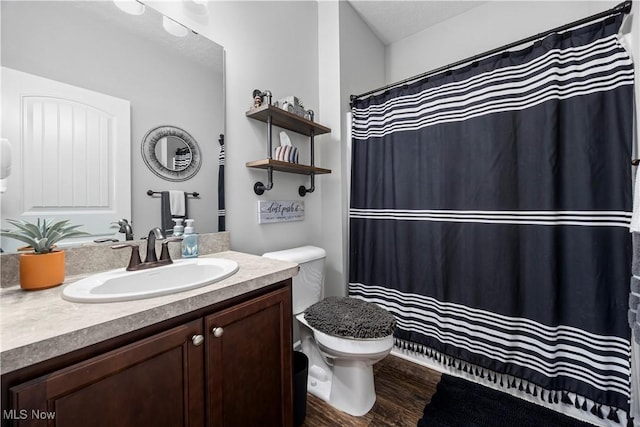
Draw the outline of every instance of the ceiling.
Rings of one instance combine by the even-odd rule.
[[[355,10],[382,42],[386,45],[395,42],[469,10],[486,2],[482,1],[467,1],[397,0],[347,0]]]

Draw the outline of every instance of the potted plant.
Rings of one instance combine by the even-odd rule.
[[[42,219],[38,218],[36,223],[29,222],[24,220],[5,220],[17,228],[13,230],[1,230],[0,235],[12,238],[28,244],[32,252],[20,253],[20,283],[22,288],[26,290],[33,290],[50,288],[62,284],[65,278],[65,251],[55,250],[56,243],[65,238],[88,235],[88,233],[76,230],[82,225],[69,225],[70,220],[55,221],[51,219]]]

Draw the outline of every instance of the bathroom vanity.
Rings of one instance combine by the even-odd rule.
[[[63,426],[127,426],[150,425],[183,426],[241,426],[260,425],[291,426],[293,422],[292,393],[291,277],[298,273],[296,264],[229,251],[208,256],[235,260],[240,267],[236,274],[219,282],[193,290],[144,300],[99,304],[73,303],[60,299],[61,287],[30,294],[13,288],[2,289],[2,420],[2,426],[58,425]]]

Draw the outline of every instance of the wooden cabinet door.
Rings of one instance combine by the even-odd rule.
[[[196,320],[156,335],[11,388],[10,393],[12,411],[10,415],[18,426],[42,426],[85,427],[196,426],[204,426],[204,389],[202,320]]]
[[[206,317],[205,322],[207,345],[205,353],[205,369],[207,377],[207,414],[209,426],[223,427],[284,426],[289,427],[293,425],[292,388],[291,290],[289,286]]]

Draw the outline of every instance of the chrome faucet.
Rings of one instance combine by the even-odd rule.
[[[138,243],[127,243],[111,246],[112,249],[121,249],[129,247],[132,249],[129,263],[126,269],[128,271],[132,271],[146,269],[156,267],[173,263],[169,253],[168,244],[171,242],[177,242],[182,241],[182,237],[176,237],[166,238],[159,227],[155,227],[149,231],[147,239],[147,253],[144,262],[141,261]],[[162,240],[162,248],[159,261],[155,249],[156,240]]]
[[[133,240],[133,233],[132,228],[128,221],[128,220],[123,218],[117,222],[113,222],[112,224],[121,226],[120,227],[118,231],[118,232],[123,233],[125,233],[125,237],[126,241]]]

